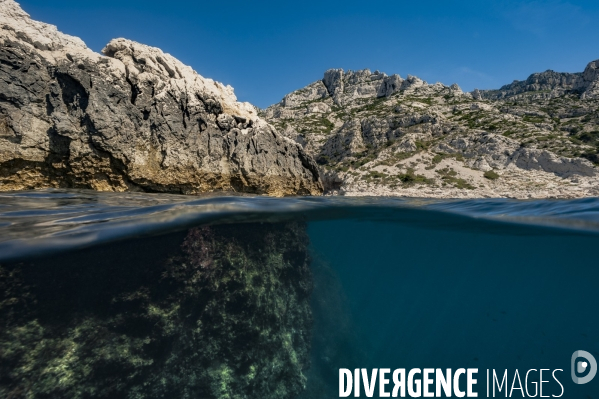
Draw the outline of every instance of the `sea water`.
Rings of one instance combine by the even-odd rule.
[[[281,199],[239,196],[194,198],[182,196],[132,193],[117,194],[74,190],[55,190],[0,194],[0,265],[47,262],[45,268],[58,267],[65,259],[76,256],[83,269],[87,263],[106,269],[107,277],[97,273],[86,284],[111,286],[116,279],[136,279],[137,274],[124,272],[135,258],[156,257],[161,247],[178,246],[187,231],[208,226],[258,226],[276,223],[301,223],[309,240],[310,266],[313,283],[310,295],[309,359],[301,372],[305,377],[301,398],[339,398],[340,369],[365,369],[370,377],[373,370],[420,369],[419,379],[425,369],[477,369],[477,397],[493,397],[493,385],[488,386],[487,373],[506,378],[505,386],[494,397],[530,397],[542,384],[544,397],[599,398],[599,376],[585,384],[575,384],[571,375],[571,355],[581,349],[599,359],[599,199],[561,200],[439,200],[384,198],[305,197]],[[3,373],[11,373],[6,353],[11,343],[2,341],[0,355]],[[16,381],[0,374],[0,386],[18,398],[21,391],[10,390]],[[43,291],[48,295],[60,295],[58,280]],[[87,293],[73,293],[70,286],[69,303]],[[59,313],[38,316],[50,323]],[[90,300],[79,307],[104,306]],[[106,397],[100,391],[86,397]],[[53,393],[28,397],[57,397]],[[465,377],[458,384],[465,391]],[[367,397],[362,385],[359,397]],[[373,397],[380,394],[378,384]],[[166,346],[159,351],[175,350]],[[394,387],[392,379],[386,391]],[[93,370],[88,378],[96,378]]]

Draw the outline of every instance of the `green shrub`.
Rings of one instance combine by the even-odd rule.
[[[371,171],[370,173],[369,171],[369,176],[373,178],[384,178],[386,175],[384,173],[376,171]]]
[[[418,175],[413,172],[413,170],[406,171],[408,172],[397,175],[397,177],[404,185],[409,186],[416,184],[432,184],[433,180],[429,179],[422,175]]]
[[[329,133],[334,129],[334,123],[331,122],[328,118],[324,117],[322,117],[317,121],[320,126],[324,127],[324,133],[328,134]]]
[[[579,134],[577,138],[581,141],[587,143],[592,143],[598,140],[599,140],[599,131],[593,131],[589,132],[583,132]]]
[[[495,180],[499,178],[500,176],[495,171],[491,170],[484,172],[484,177],[490,180]]]
[[[525,115],[522,119],[524,122],[535,123],[541,123],[545,121],[545,119],[541,117],[529,115]]]
[[[461,189],[472,189],[476,188],[465,180],[457,177],[457,172],[452,169],[448,168],[442,169],[437,171],[444,183],[453,185],[455,187]]]

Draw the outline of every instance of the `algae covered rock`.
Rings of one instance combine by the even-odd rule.
[[[310,303],[312,284],[305,226],[296,223],[282,224],[263,223],[200,227],[185,232],[112,244],[48,258],[0,265],[0,398],[24,398],[271,398],[296,397],[305,387],[305,372],[308,367],[312,322]]]

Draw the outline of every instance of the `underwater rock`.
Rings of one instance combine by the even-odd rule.
[[[186,232],[105,245],[38,260],[0,265],[0,398],[108,398],[112,399],[199,398],[285,398],[297,396],[305,387],[309,358],[312,322],[310,303],[312,284],[305,226],[297,223],[275,224],[264,223],[229,225],[195,228]]]
[[[373,363],[370,355],[377,352],[369,345],[370,340],[362,332],[352,316],[349,300],[344,290],[339,274],[333,269],[329,263],[316,256],[311,265],[314,282],[314,289],[311,301],[312,314],[314,322],[312,336],[312,344],[310,368],[306,373],[307,381],[307,389],[300,394],[299,399],[335,398],[339,396],[339,369],[343,367],[352,368],[361,368]]]

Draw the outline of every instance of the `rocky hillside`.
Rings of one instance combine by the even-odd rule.
[[[12,0],[0,0],[0,190],[15,190],[46,187],[78,187],[112,191],[133,190],[155,192],[196,193],[224,190],[275,195],[321,194],[322,188],[315,162],[298,144],[279,134],[259,117],[251,104],[238,102],[231,87],[201,76],[189,67],[159,49],[123,39],[112,40],[103,50],[103,55],[92,52],[80,39],[60,33],[54,26],[34,21]]]
[[[430,84],[409,74],[407,78],[366,70],[356,71],[328,70],[322,79],[285,96],[281,102],[262,111],[262,115],[284,134],[302,145],[307,152],[316,158],[328,192],[350,195],[399,195],[429,197],[508,197],[525,198],[578,197],[599,195],[599,184],[596,165],[599,161],[599,61],[590,62],[583,73],[559,73],[551,71],[533,74],[525,81],[516,81],[497,90],[464,92],[456,85]]]

